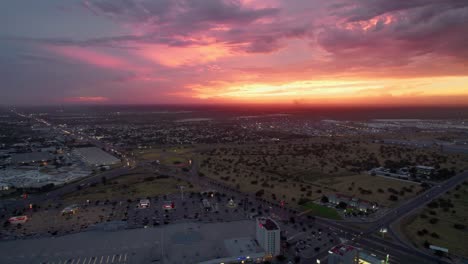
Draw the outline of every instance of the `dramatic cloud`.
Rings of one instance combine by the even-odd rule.
[[[0,78],[7,89],[3,94],[2,103],[29,103],[33,102],[54,103],[60,102],[73,103],[89,102],[96,103],[189,103],[239,101],[291,103],[297,102],[326,103],[362,102],[367,97],[379,102],[398,103],[427,103],[434,98],[444,98],[444,103],[468,103],[467,77],[468,67],[468,1],[462,0],[204,0],[80,0],[67,2],[49,0],[25,4],[19,1],[6,4],[0,11]]]

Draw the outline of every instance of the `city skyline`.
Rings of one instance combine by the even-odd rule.
[[[468,105],[468,37],[468,3],[464,1],[370,1],[316,0],[312,1],[248,0],[230,1],[202,0],[126,1],[13,1],[3,4],[0,13],[0,76],[3,82],[0,104],[225,104],[250,103],[296,105]]]

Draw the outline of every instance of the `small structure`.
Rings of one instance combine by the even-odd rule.
[[[141,199],[139,203],[139,208],[148,208],[150,205],[150,200],[148,199]]]
[[[8,219],[9,223],[14,225],[23,224],[29,220],[28,216],[24,215],[22,216],[17,216],[11,217]]]
[[[354,208],[364,212],[366,212],[370,210],[374,210],[378,209],[378,205],[375,203],[350,196],[342,194],[337,193],[335,194],[326,195],[330,203],[337,205],[341,203],[346,203],[348,207]]]
[[[431,178],[429,177],[434,173],[435,169],[435,168],[430,166],[426,166],[418,165],[419,166],[415,166],[416,174],[419,176],[423,176],[427,178]]]
[[[62,215],[72,215],[76,213],[78,211],[79,207],[80,206],[73,204],[75,205],[71,205],[64,208],[61,212]]]
[[[237,207],[237,204],[232,200],[234,199],[230,199],[227,205],[228,207],[233,208]]]
[[[0,182],[0,191],[6,191],[11,190],[9,189],[13,186],[11,184],[5,183]]]

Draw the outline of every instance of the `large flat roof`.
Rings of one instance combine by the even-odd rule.
[[[81,159],[87,163],[94,165],[109,165],[119,163],[120,161],[119,159],[97,147],[87,147],[83,148],[78,148],[74,149],[74,151]]]

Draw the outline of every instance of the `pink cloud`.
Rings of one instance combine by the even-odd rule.
[[[127,62],[119,58],[100,52],[95,51],[87,48],[78,47],[74,46],[46,46],[46,49],[50,51],[65,57],[77,60],[81,62],[105,68],[122,68],[128,66]]]

